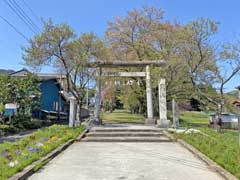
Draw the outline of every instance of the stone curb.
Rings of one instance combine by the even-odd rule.
[[[170,140],[171,138],[172,142],[177,142],[177,139],[171,134],[167,131],[165,130],[163,130],[164,135],[166,135]]]
[[[75,141],[81,141],[81,139],[83,139],[85,137],[86,133],[90,132],[89,131],[89,129],[87,127],[76,139]]]
[[[189,151],[195,156],[199,159],[206,163],[211,170],[217,173],[223,178],[226,180],[238,180],[238,178],[233,175],[229,172],[223,168],[215,162],[209,158],[204,154],[198,150],[194,147],[183,140],[181,139],[177,139],[170,134],[166,131],[164,131],[165,135],[174,140]]]
[[[36,172],[40,169],[55,157],[76,141],[78,141],[85,136],[85,135],[88,131],[86,128],[76,139],[72,139],[68,141],[59,147],[55,149],[45,156],[41,158],[41,159],[34,162],[26,167],[21,171],[9,178],[7,179],[10,180],[24,180],[26,179]],[[38,165],[40,165],[39,169],[38,166]]]

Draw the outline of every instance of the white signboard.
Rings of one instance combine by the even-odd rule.
[[[102,76],[113,77],[145,77],[146,75],[146,73],[144,72],[103,72]]]
[[[17,105],[13,103],[9,103],[5,104],[5,109],[17,109]]]

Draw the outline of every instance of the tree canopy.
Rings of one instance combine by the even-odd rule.
[[[154,60],[164,60],[168,63],[165,68],[151,67],[151,71],[154,101],[157,101],[157,83],[160,77],[166,78],[167,87],[167,100],[169,101],[173,98],[177,99],[180,103],[188,103],[197,100],[203,109],[216,108],[220,105],[223,106],[226,99],[223,91],[225,86],[234,76],[238,75],[240,68],[239,43],[227,44],[220,47],[212,41],[218,30],[219,23],[206,18],[199,18],[186,24],[165,20],[163,10],[155,7],[145,7],[129,11],[125,17],[118,17],[109,22],[105,33],[105,37],[101,39],[92,33],[84,33],[77,35],[68,24],[55,24],[50,20],[45,22],[44,29],[41,33],[34,36],[30,41],[28,46],[24,48],[24,56],[25,64],[35,68],[39,68],[44,65],[50,65],[55,67],[67,76],[68,84],[68,89],[76,98],[79,104],[83,104],[87,82],[94,80],[94,69],[89,69],[84,66],[84,63],[97,60],[113,61]],[[121,101],[126,107],[135,112],[144,113],[146,109],[145,80],[140,78],[131,78],[136,82],[123,88],[107,86],[104,89],[105,104],[108,106],[116,105],[115,101]],[[224,67],[225,62],[233,68],[224,75],[221,65]],[[144,69],[137,67],[125,68],[124,71],[141,71]],[[116,81],[126,81],[123,78]],[[154,111],[158,111],[157,104]],[[106,71],[112,71],[107,68]],[[126,94],[130,96],[126,98]]]

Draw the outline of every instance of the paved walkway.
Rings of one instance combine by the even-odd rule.
[[[111,143],[101,142],[76,142],[50,162],[38,172],[29,178],[31,180],[223,180],[220,176],[208,168],[207,165],[198,159],[190,152],[177,143],[172,142],[152,143],[119,143],[115,142]]]

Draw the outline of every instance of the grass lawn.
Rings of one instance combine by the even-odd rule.
[[[183,127],[197,127],[201,126],[199,127],[205,126],[206,128],[209,124],[209,115],[205,113],[201,112],[187,111],[184,111],[180,112],[180,126]],[[170,112],[169,115],[169,119],[172,119],[172,116]]]
[[[49,153],[64,143],[71,139],[75,139],[85,128],[82,126],[75,128],[69,128],[68,126],[60,125],[55,125],[35,132],[31,135],[23,138],[15,142],[5,142],[0,145],[0,180],[4,180],[22,170],[27,166],[37,160]]]
[[[126,110],[116,110],[112,113],[106,113],[108,112],[101,113],[101,117],[104,123],[144,123],[145,119],[143,115],[139,114],[133,114]]]

